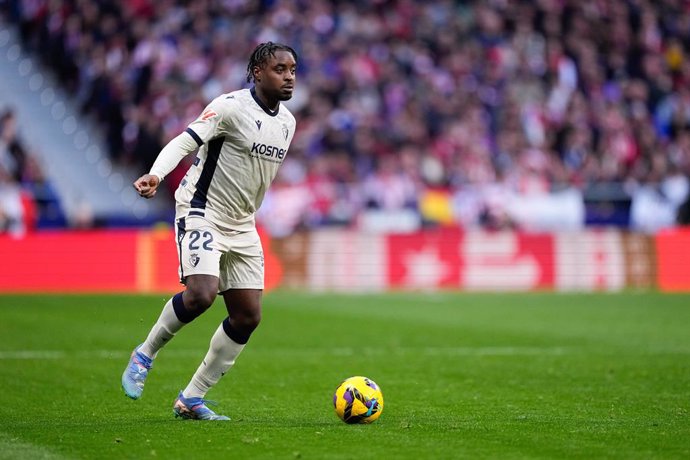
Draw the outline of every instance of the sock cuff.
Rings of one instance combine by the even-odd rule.
[[[225,333],[229,338],[238,344],[243,345],[247,343],[249,339],[251,334],[244,334],[240,332],[231,325],[228,317],[222,322],[222,326]]]
[[[180,322],[184,323],[188,323],[195,319],[199,315],[195,315],[187,310],[185,307],[183,300],[182,292],[181,292],[172,297],[172,301],[173,309],[176,315]]]

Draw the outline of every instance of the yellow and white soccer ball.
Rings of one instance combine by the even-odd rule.
[[[336,413],[340,419],[349,424],[365,424],[372,423],[380,417],[384,406],[384,401],[382,392],[379,386],[372,380],[363,376],[353,376],[343,381],[337,388],[334,395],[333,402]]]

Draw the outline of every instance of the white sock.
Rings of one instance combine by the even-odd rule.
[[[234,364],[237,357],[246,345],[244,344],[239,344],[229,338],[221,324],[214,334],[211,340],[209,349],[204,359],[192,378],[188,385],[183,392],[184,398],[197,397],[203,398],[206,394]]]
[[[178,318],[174,310],[172,297],[165,305],[157,321],[152,328],[143,344],[139,349],[140,352],[151,358],[155,358],[159,351],[186,323],[181,322]]]

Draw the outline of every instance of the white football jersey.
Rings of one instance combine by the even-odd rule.
[[[296,127],[295,118],[285,106],[280,104],[277,110],[272,111],[262,103],[253,88],[240,90],[219,96],[210,103],[199,117],[185,131],[192,136],[199,146],[197,157],[181,182],[175,194],[177,216],[203,216],[219,225],[233,230],[246,231],[253,229],[255,225],[254,215],[260,206],[268,188],[285,158]]]

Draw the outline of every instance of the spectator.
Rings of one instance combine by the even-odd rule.
[[[24,207],[22,201],[22,194],[21,189],[9,173],[4,167],[0,166],[0,233],[8,233],[17,236],[23,234],[26,230],[26,226],[24,220]]]
[[[12,109],[7,109],[0,117],[0,164],[8,175],[15,181],[21,180],[22,173],[27,159],[27,155],[25,149],[18,136],[16,115]]]
[[[60,79],[82,102],[85,112],[101,120],[106,130],[112,158],[146,170],[156,145],[164,145],[207,101],[208,95],[242,84],[244,73],[241,57],[259,41],[273,39],[298,44],[304,86],[290,104],[301,123],[290,155],[303,164],[305,185],[318,190],[316,212],[310,226],[355,218],[367,206],[411,208],[410,194],[441,187],[452,196],[470,190],[477,209],[493,209],[494,187],[506,193],[542,194],[568,187],[583,190],[595,182],[610,181],[641,184],[690,173],[690,166],[679,148],[690,129],[690,58],[690,11],[681,1],[623,0],[538,2],[407,0],[309,2],[302,0],[284,0],[279,2],[211,1],[193,3],[173,0],[154,6],[151,1],[41,0],[7,2],[20,25],[24,42],[54,66]],[[384,196],[397,193],[382,186],[389,157],[406,151],[405,165],[425,165],[421,174],[399,166],[394,179],[404,185],[404,200]],[[352,165],[353,182],[346,186],[336,177],[344,154]],[[483,220],[493,226],[515,225],[507,215]],[[460,224],[473,225],[479,222],[466,212]],[[334,208],[340,209],[337,220],[328,216]],[[345,206],[338,198],[344,195],[351,201]],[[666,163],[654,159],[658,155],[671,159]]]
[[[47,227],[64,226],[66,222],[58,197],[49,181],[45,176],[36,158],[26,147],[19,134],[18,120],[13,109],[6,109],[0,116],[0,233],[8,232],[12,234],[19,235],[36,227],[43,228]]]

